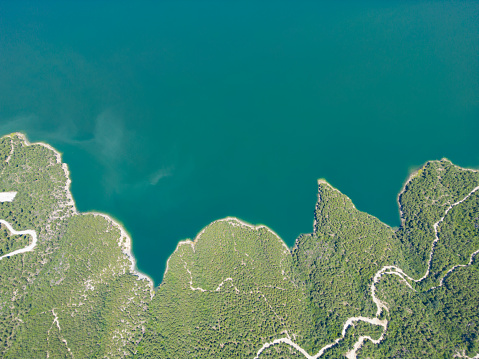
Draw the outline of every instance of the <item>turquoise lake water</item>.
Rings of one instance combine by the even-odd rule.
[[[166,263],[179,240],[194,237],[202,228],[214,220],[232,215],[255,224],[267,224],[291,246],[299,234],[311,232],[318,178],[324,178],[350,197],[360,210],[366,211],[392,226],[400,225],[396,197],[411,170],[430,160],[445,157],[462,166],[479,167],[479,2],[475,1],[302,1],[174,1],[41,2],[0,2],[0,136],[14,131],[24,131],[31,141],[47,141],[61,151],[71,170],[73,195],[80,211],[98,210],[110,214],[124,224],[132,237],[139,268],[160,283]]]

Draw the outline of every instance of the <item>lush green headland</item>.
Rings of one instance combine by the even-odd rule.
[[[313,232],[299,237],[291,250],[273,231],[264,226],[253,226],[232,217],[212,222],[191,241],[181,241],[169,261],[163,281],[155,290],[149,279],[136,271],[130,251],[130,239],[121,226],[107,216],[97,213],[78,213],[69,190],[69,172],[54,149],[42,144],[28,144],[22,135],[13,134],[0,139],[0,192],[18,192],[13,200],[0,203],[0,298],[0,356],[7,358],[323,358],[437,358],[474,357],[479,350],[479,268],[474,259],[479,249],[479,172],[457,167],[447,160],[428,162],[409,178],[398,198],[401,214],[401,228],[393,229],[372,216],[357,210],[349,198],[321,179],[318,183],[318,195]]]

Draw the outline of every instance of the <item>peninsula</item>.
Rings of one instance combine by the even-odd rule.
[[[444,159],[429,162],[409,177],[398,197],[401,217],[401,228],[393,229],[376,218],[357,209],[349,198],[323,180],[318,181],[318,199],[314,212],[314,227],[312,233],[300,236],[291,250],[274,231],[265,226],[254,226],[232,217],[217,220],[205,227],[194,239],[180,242],[169,260],[162,283],[156,289],[147,276],[137,271],[131,251],[131,240],[124,228],[107,215],[100,213],[79,213],[70,192],[69,172],[59,153],[45,143],[30,144],[22,134],[14,133],[0,139],[0,329],[0,356],[6,358],[303,358],[418,358],[427,356],[445,358],[479,358],[479,269],[476,259],[479,248],[479,172],[461,168]]]

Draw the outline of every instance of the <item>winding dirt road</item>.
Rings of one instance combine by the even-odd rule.
[[[10,257],[19,254],[31,251],[34,249],[37,243],[37,235],[36,231],[32,230],[30,230],[16,231],[11,225],[11,224],[6,221],[2,219],[0,219],[0,223],[6,226],[9,231],[14,235],[30,235],[32,238],[32,243],[29,245],[21,249],[16,250],[10,253],[4,255],[0,257],[0,261],[1,260],[6,257]]]
[[[383,326],[383,332],[379,339],[375,340],[368,336],[360,336],[353,347],[345,356],[349,359],[355,359],[357,352],[366,340],[369,340],[375,344],[379,344],[384,338],[387,328],[388,321],[385,319],[381,320],[378,318],[384,309],[388,311],[387,304],[376,297],[376,285],[380,280],[383,275],[387,274],[399,276],[406,285],[412,289],[411,285],[408,281],[419,283],[429,276],[432,258],[436,244],[439,240],[438,233],[438,227],[443,221],[448,212],[454,207],[460,204],[466,200],[473,194],[479,190],[479,186],[477,186],[466,196],[448,207],[441,219],[434,224],[435,238],[431,245],[430,253],[426,272],[421,278],[415,279],[409,276],[401,269],[395,266],[385,266],[378,271],[374,276],[371,286],[371,296],[373,301],[377,307],[376,318],[356,317],[351,317],[344,324],[341,337],[320,349],[315,355],[310,355],[302,348],[288,337],[276,339],[274,341],[266,343],[258,350],[255,359],[259,359],[259,357],[264,350],[274,345],[282,343],[290,345],[303,354],[308,359],[316,359],[323,355],[326,350],[332,348],[344,339],[347,329],[355,322],[361,321],[376,325]],[[451,272],[457,268],[471,265],[474,257],[479,251],[479,249],[471,254],[469,263],[464,265],[456,265],[449,270],[440,281],[439,285],[431,288],[429,290],[442,286],[444,282],[444,278],[448,276]]]

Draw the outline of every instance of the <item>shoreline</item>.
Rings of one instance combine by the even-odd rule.
[[[450,163],[455,167],[463,171],[479,172],[479,169],[467,168],[459,166],[453,163],[448,158],[444,157],[439,160],[432,160],[428,161],[417,169],[412,171],[407,179],[402,186],[400,191],[397,196],[397,201],[400,217],[401,227],[404,223],[404,221],[402,207],[400,201],[401,196],[405,191],[407,186],[418,174],[426,165],[432,162],[437,162],[446,161]]]
[[[401,204],[400,200],[401,196],[405,191],[406,190],[406,186],[417,176],[419,172],[429,161],[427,163],[422,166],[418,169],[413,171],[406,180],[401,188],[401,189],[397,196],[397,202],[401,226],[403,225],[405,220],[403,216],[403,213]]]
[[[16,136],[22,140],[25,146],[29,146],[40,145],[52,151],[56,159],[57,164],[60,164],[64,172],[66,180],[64,188],[67,199],[67,203],[62,203],[61,206],[65,207],[72,206],[70,215],[87,215],[91,214],[95,216],[101,216],[111,223],[112,225],[120,230],[120,238],[118,239],[118,243],[123,253],[131,263],[130,270],[132,274],[138,277],[138,280],[142,280],[146,279],[149,283],[153,296],[154,290],[154,282],[149,276],[139,271],[136,265],[136,260],[132,252],[132,242],[131,238],[121,224],[111,216],[107,214],[99,212],[79,212],[77,209],[76,204],[71,192],[71,185],[72,181],[70,176],[70,172],[67,164],[62,162],[61,157],[61,153],[49,144],[42,142],[29,142],[25,134],[20,132],[15,132],[1,137],[8,137],[13,139],[13,136]]]
[[[436,242],[439,241],[438,232],[438,225],[443,222],[448,212],[454,207],[462,203],[479,190],[479,186],[475,186],[466,196],[452,204],[446,209],[442,217],[434,224],[435,238],[431,245],[431,249],[429,253],[429,259],[427,263],[427,269],[424,275],[417,280],[407,274],[399,267],[392,265],[384,266],[376,272],[372,279],[370,290],[371,299],[378,309],[374,318],[361,317],[349,317],[344,324],[341,336],[330,343],[324,346],[315,355],[309,355],[301,346],[294,342],[289,337],[278,338],[270,342],[264,343],[257,353],[255,359],[259,359],[260,354],[266,349],[277,344],[284,343],[293,347],[304,355],[308,359],[317,359],[324,354],[324,352],[340,343],[345,337],[347,329],[351,326],[354,326],[353,322],[361,321],[376,325],[383,326],[383,331],[381,335],[378,339],[374,339],[369,336],[360,336],[354,344],[353,348],[345,354],[347,359],[357,359],[357,352],[362,346],[367,339],[374,344],[380,344],[384,339],[388,329],[388,319],[379,319],[384,308],[389,313],[388,305],[376,296],[376,285],[381,280],[382,276],[386,274],[399,276],[402,281],[410,288],[414,291],[416,291],[407,280],[418,283],[426,279],[429,275]],[[437,285],[426,290],[426,292],[440,287],[444,284],[444,279],[457,268],[465,267],[472,264],[475,256],[479,253],[479,249],[470,255],[469,263],[462,265],[456,265],[449,269],[443,276]],[[479,357],[479,354],[475,356]]]
[[[126,230],[122,224],[109,215],[101,212],[93,211],[91,212],[79,213],[82,215],[88,215],[99,216],[104,218],[120,231],[120,238],[118,242],[123,254],[126,255],[131,264],[130,265],[130,270],[134,275],[138,276],[138,280],[145,280],[149,281],[151,291],[154,290],[154,283],[152,278],[146,274],[139,271],[136,265],[136,259],[133,254],[132,249],[132,241],[131,237]]]
[[[188,245],[192,246],[193,252],[195,252],[195,244],[197,243],[201,236],[209,227],[218,222],[230,222],[233,226],[235,225],[231,222],[235,222],[239,225],[244,226],[250,228],[254,230],[265,229],[276,237],[288,251],[290,254],[292,249],[290,249],[281,237],[275,232],[265,225],[261,224],[255,225],[248,223],[236,217],[229,216],[221,219],[215,220],[204,227],[198,233],[193,240],[189,239],[180,240],[175,248],[175,249],[168,258],[163,276],[163,279],[166,275],[168,271],[169,267],[169,262],[172,256],[176,253],[180,246],[184,245]],[[164,282],[162,280],[160,285]]]
[[[371,278],[372,282],[370,286],[371,298],[377,308],[376,317],[370,318],[360,316],[348,318],[343,326],[342,336],[322,348],[314,355],[310,355],[300,346],[289,338],[278,338],[268,343],[264,343],[257,353],[256,358],[266,349],[277,344],[284,343],[293,347],[309,359],[316,359],[323,355],[325,351],[335,346],[345,338],[347,329],[359,321],[365,322],[383,327],[383,331],[378,339],[373,339],[369,336],[360,336],[354,344],[353,348],[344,355],[348,358],[356,358],[356,353],[368,339],[375,344],[382,342],[387,332],[388,319],[378,319],[383,310],[389,311],[387,304],[376,297],[376,285],[384,274],[397,275],[408,286],[415,291],[408,281],[419,283],[429,276],[435,247],[435,243],[439,241],[438,228],[450,210],[463,202],[479,190],[477,185],[468,195],[452,204],[446,209],[443,215],[434,225],[435,238],[431,245],[426,273],[419,279],[415,279],[404,272],[401,268],[389,265],[382,268]],[[132,238],[121,223],[108,214],[96,211],[79,213],[71,192],[71,183],[70,172],[67,164],[61,162],[61,153],[48,144],[41,142],[30,143],[22,133],[13,133],[3,137],[11,137],[16,136],[22,140],[26,146],[37,145],[42,145],[53,152],[57,162],[62,168],[66,176],[65,191],[67,202],[60,203],[60,207],[65,208],[71,207],[71,211],[64,218],[74,215],[88,215],[99,216],[105,219],[121,232],[117,242],[122,252],[130,262],[130,272],[141,280],[148,280],[152,299],[154,295],[154,283],[151,277],[139,271],[136,265],[136,259],[132,253]],[[163,283],[169,268],[169,261],[179,248],[183,245],[190,245],[195,253],[195,246],[208,228],[218,222],[226,222],[232,226],[242,226],[257,231],[263,228],[277,238],[290,254],[298,244],[299,236],[291,249],[278,234],[264,224],[254,225],[246,222],[236,217],[229,216],[224,218],[213,221],[207,225],[197,234],[193,240],[189,239],[179,241],[174,251],[168,258],[163,278],[158,287]],[[34,250],[38,240],[36,231],[32,230],[15,231],[6,220],[0,219],[0,223],[5,225],[12,234],[19,235],[29,234],[34,239],[30,245],[0,257],[0,259]],[[445,157],[438,161],[429,161],[418,169],[409,175],[397,197],[397,201],[400,214],[401,226],[404,225],[403,211],[400,202],[401,195],[405,192],[407,186],[420,172],[428,163],[444,161],[452,162]],[[445,278],[457,268],[464,267],[471,265],[475,256],[479,253],[479,249],[471,254],[469,263],[454,266],[447,271],[436,286],[430,287],[427,291],[437,288],[443,285]],[[327,185],[332,189],[345,196],[350,200],[354,209],[357,209],[351,199],[323,179],[318,179],[318,199],[316,207],[321,200],[320,185]],[[452,165],[463,171],[479,172],[479,170]],[[312,235],[316,232],[316,219],[314,219]],[[366,212],[359,211],[374,218],[379,219]],[[392,227],[384,223],[388,227],[392,229]],[[232,279],[228,277],[225,281]],[[222,282],[218,288],[222,287]],[[5,192],[10,194],[14,192]]]

